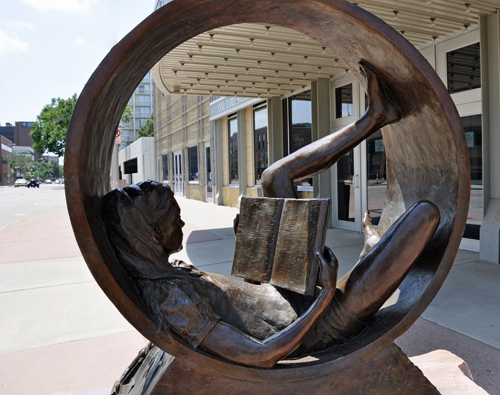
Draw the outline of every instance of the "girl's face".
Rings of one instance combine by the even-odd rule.
[[[182,228],[185,224],[180,217],[180,209],[176,201],[174,200],[168,212],[157,221],[154,225],[154,230],[160,243],[167,252],[176,252],[182,250],[182,241],[183,237]]]

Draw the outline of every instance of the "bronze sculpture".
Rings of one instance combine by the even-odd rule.
[[[178,379],[188,367],[193,381],[202,388],[197,393],[213,393],[206,383],[236,392],[240,381],[246,382],[247,394],[267,389],[271,392],[281,390],[293,393],[305,388],[325,394],[335,382],[337,393],[348,393],[361,386],[371,385],[375,394],[391,388],[388,380],[378,383],[375,375],[360,382],[358,369],[376,362],[389,367],[399,385],[401,394],[413,379],[421,386],[410,393],[430,393],[414,373],[391,343],[415,321],[436,294],[452,264],[465,224],[470,186],[466,145],[457,112],[445,88],[430,66],[406,40],[381,21],[352,4],[342,0],[290,1],[279,0],[272,3],[262,0],[243,1],[187,0],[171,3],[154,13],[111,51],[87,84],[75,109],[68,136],[65,168],[68,207],[77,239],[94,277],[125,317],[149,339],[175,357],[160,387],[181,393],[187,382]],[[300,30],[335,50],[362,81],[357,65],[366,59],[384,84],[384,96],[397,105],[401,120],[383,128],[388,160],[388,192],[379,230],[387,235],[379,244],[390,239],[386,231],[414,204],[426,211],[433,206],[419,201],[429,200],[439,209],[440,219],[438,230],[428,229],[430,240],[403,277],[398,302],[389,308],[376,312],[360,334],[316,356],[316,360],[299,360],[292,364],[278,364],[272,369],[259,369],[226,362],[200,350],[195,351],[177,338],[161,331],[128,272],[124,269],[107,237],[100,208],[101,197],[107,193],[112,139],[121,113],[136,84],[160,57],[186,39],[215,27],[235,23],[265,21]],[[268,196],[278,196],[287,187],[289,180],[277,177],[284,172],[270,173]],[[342,280],[336,285],[340,289],[359,290]],[[377,255],[374,250],[361,263]]]
[[[337,262],[330,248],[316,254],[321,264],[320,284],[323,288],[313,299],[291,294],[267,284],[257,285],[242,282],[222,276],[201,272],[184,264],[168,265],[168,255],[181,249],[183,223],[180,217],[180,210],[169,187],[148,181],[111,192],[103,198],[103,216],[109,236],[119,259],[134,279],[145,302],[160,329],[168,333],[174,332],[180,339],[194,348],[199,347],[232,362],[259,367],[271,367],[298,348],[298,355],[306,355],[316,351],[322,351],[347,341],[358,334],[400,284],[434,234],[439,224],[439,212],[435,205],[426,201],[416,203],[393,225],[369,255],[361,260],[345,278],[342,286],[336,292]],[[368,65],[364,65],[368,75],[369,108],[361,120],[341,131],[317,141],[274,164],[263,175],[263,188],[266,195],[273,193],[282,197],[294,197],[293,180],[308,177],[322,171],[359,141],[388,123],[397,121],[397,111],[387,108],[390,104],[378,87],[377,76]],[[360,138],[352,138],[353,133]]]

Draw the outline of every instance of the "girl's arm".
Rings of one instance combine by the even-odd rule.
[[[335,292],[338,267],[338,263],[330,248],[325,247],[325,256],[318,251],[316,252],[320,265],[320,279],[323,286],[319,296],[306,313],[285,329],[264,341],[260,341],[247,335],[227,324],[220,321],[202,342],[199,347],[230,361],[246,365],[270,368],[297,348],[309,334],[331,303]]]

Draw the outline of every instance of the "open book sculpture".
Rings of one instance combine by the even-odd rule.
[[[448,93],[429,63],[397,32],[372,15],[345,0],[273,0],[188,0],[171,2],[156,11],[112,49],[86,85],[75,108],[67,136],[65,173],[68,208],[78,243],[93,276],[122,314],[155,346],[147,349],[117,385],[116,393],[142,394],[199,394],[312,393],[316,394],[389,393],[428,394],[438,393],[393,343],[420,315],[436,295],[452,265],[466,222],[470,185],[467,145],[458,114]],[[309,248],[319,243],[305,243],[302,252],[309,257],[303,267],[313,268],[316,261],[320,269],[315,279],[311,268],[299,293],[273,284],[276,273],[271,270],[270,282],[258,284],[201,272],[188,264],[168,262],[169,255],[181,247],[183,221],[170,188],[150,181],[109,192],[111,150],[118,121],[135,87],[160,58],[186,40],[222,25],[263,22],[288,27],[309,35],[334,51],[366,87],[370,106],[358,121],[272,164],[261,177],[265,198],[297,199],[294,182],[329,169],[342,156],[381,127],[386,147],[388,184],[385,206],[377,231],[381,238],[350,272],[337,281],[337,261],[331,249],[315,249],[312,267]],[[389,307],[380,308],[395,289],[399,289],[399,299]],[[244,257],[237,257],[236,269],[246,273]],[[284,265],[275,250],[272,268]],[[263,222],[274,230],[277,223]]]
[[[276,199],[243,197],[241,200],[238,230],[236,234],[236,243],[232,271],[232,276],[244,278],[253,282],[267,283],[305,295],[314,296],[319,267],[315,252],[324,250],[327,227],[330,216],[331,204],[330,199]]]

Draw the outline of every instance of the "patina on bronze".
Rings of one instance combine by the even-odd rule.
[[[175,357],[176,366],[198,372],[198,393],[214,393],[206,384],[222,385],[230,380],[243,381],[249,393],[262,392],[264,387],[276,392],[277,386],[291,392],[319,386],[326,392],[332,390],[319,383],[336,383],[348,389],[357,381],[353,378],[342,384],[339,378],[349,371],[378,358],[383,358],[389,366],[397,366],[400,360],[386,348],[416,320],[437,293],[451,267],[465,226],[470,187],[467,147],[457,112],[445,88],[426,60],[401,35],[372,15],[344,0],[317,1],[211,0],[184,0],[170,3],[154,13],[119,43],[104,60],[88,82],[75,108],[67,140],[65,171],[68,207],[78,243],[95,279],[124,316],[149,339]],[[311,360],[276,365],[273,369],[260,369],[234,364],[190,348],[158,328],[131,278],[118,260],[104,228],[100,208],[100,200],[109,190],[109,174],[113,136],[126,103],[144,74],[163,56],[182,42],[205,31],[233,23],[270,23],[292,28],[310,36],[336,52],[359,79],[364,80],[358,66],[361,61],[368,61],[384,83],[385,96],[398,105],[401,121],[383,128],[388,164],[388,192],[380,226],[382,233],[416,202],[427,200],[436,205],[441,216],[439,228],[400,286],[400,295],[397,303],[374,314],[361,334]],[[171,379],[182,376],[176,369],[170,371],[160,386],[175,391]],[[409,382],[402,375],[399,388]],[[286,181],[269,183],[286,187]],[[276,189],[268,194],[279,196],[280,190]],[[341,281],[336,286],[341,289],[348,284]],[[422,387],[409,393],[424,393]]]

